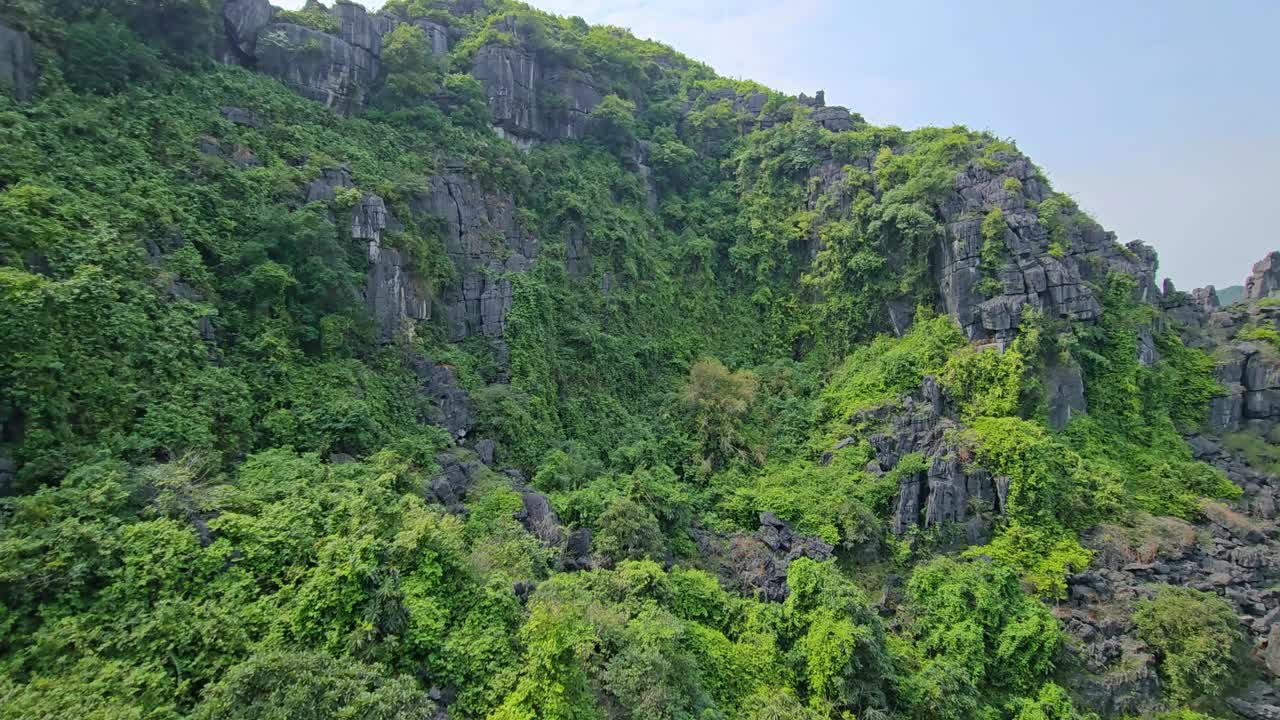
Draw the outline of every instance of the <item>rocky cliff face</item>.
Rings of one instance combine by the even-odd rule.
[[[549,140],[583,138],[586,132],[589,115],[603,99],[603,93],[589,75],[568,67],[551,64],[526,47],[527,43],[512,20],[508,20],[505,30],[518,39],[516,46],[492,44],[481,47],[476,53],[471,73],[484,87],[493,127],[520,144]]]
[[[1260,679],[1226,702],[1242,718],[1280,718],[1280,697],[1275,680],[1280,677],[1280,517],[1280,478],[1222,440],[1223,436],[1270,438],[1280,419],[1280,354],[1266,342],[1241,339],[1242,330],[1280,328],[1280,311],[1256,301],[1270,296],[1279,257],[1275,252],[1257,264],[1247,284],[1252,302],[1223,309],[1212,287],[1181,294],[1167,283],[1163,295],[1164,320],[1178,328],[1188,344],[1209,349],[1218,359],[1217,377],[1224,390],[1213,402],[1205,433],[1187,438],[1196,458],[1215,466],[1243,491],[1240,499],[1230,503],[1206,503],[1201,521],[1189,523],[1171,518],[1149,518],[1139,528],[1099,527],[1089,533],[1085,544],[1097,553],[1092,568],[1070,579],[1070,601],[1057,610],[1069,637],[1069,650],[1079,671],[1071,674],[1072,690],[1093,708],[1107,714],[1140,714],[1160,709],[1160,687],[1152,652],[1137,638],[1131,614],[1135,604],[1166,585],[1190,587],[1222,596],[1235,608],[1245,643],[1257,664],[1244,673]]]
[[[1032,307],[1051,317],[1090,322],[1099,316],[1102,309],[1092,289],[1112,270],[1134,276],[1143,299],[1153,303],[1160,295],[1155,286],[1156,258],[1153,250],[1137,242],[1125,247],[1117,244],[1115,235],[1092,224],[1073,224],[1063,242],[1052,248],[1049,232],[1032,207],[1047,200],[1049,192],[1031,163],[1021,155],[1001,154],[994,158],[1005,167],[998,172],[975,160],[955,180],[955,194],[939,207],[945,224],[945,237],[935,252],[932,264],[943,307],[958,320],[971,340],[1009,341],[1016,333],[1023,308]],[[983,221],[997,209],[1004,224],[995,240],[1002,246],[997,254],[1004,262],[997,268],[983,267]],[[998,290],[987,298],[980,287],[988,273],[998,280]]]
[[[20,102],[30,100],[34,94],[38,78],[33,44],[29,36],[25,33],[0,24],[0,92],[7,92]]]
[[[394,28],[395,21],[385,16],[370,16],[362,5],[338,2],[330,11],[340,30],[333,35],[293,24],[273,22],[276,12],[266,0],[230,0],[224,7],[223,13],[226,39],[218,53],[222,61],[251,67],[284,82],[306,97],[321,103],[344,115],[351,115],[363,109],[367,97],[381,79],[382,36]]]
[[[538,239],[519,225],[514,199],[503,193],[487,191],[478,183],[466,177],[455,169],[431,180],[427,188],[413,198],[413,208],[443,220],[446,252],[458,273],[458,280],[444,290],[441,298],[448,335],[454,342],[478,335],[496,340],[502,339],[513,296],[512,275],[527,271],[538,254]]]

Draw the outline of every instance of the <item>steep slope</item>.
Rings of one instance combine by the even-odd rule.
[[[962,128],[878,129],[847,109],[724,78],[664,46],[508,2],[393,0],[376,16],[352,2],[283,12],[260,0],[71,3],[29,0],[0,11],[0,209],[0,486],[1,716],[180,717],[655,717],[1065,718],[1194,709],[1266,718],[1278,701],[1261,680],[1279,671],[1272,428],[1280,415],[1272,369],[1274,260],[1256,268],[1247,305],[1220,311],[1211,288],[1188,295],[1156,285],[1156,254],[1142,244],[1123,245],[1050,185],[1012,143]]]

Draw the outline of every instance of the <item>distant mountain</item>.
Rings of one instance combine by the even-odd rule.
[[[1217,290],[1218,297],[1221,305],[1225,307],[1239,302],[1244,299],[1245,289],[1241,284]]]

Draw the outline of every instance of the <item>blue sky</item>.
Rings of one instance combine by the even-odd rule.
[[[848,106],[873,122],[905,127],[962,124],[1015,140],[1048,174],[1058,189],[1067,192],[1123,241],[1143,239],[1160,250],[1162,270],[1183,289],[1210,283],[1221,287],[1241,283],[1254,261],[1280,246],[1280,229],[1273,217],[1280,211],[1280,64],[1280,3],[1273,0],[1224,0],[1213,3],[1178,0],[1080,0],[1070,3],[1000,0],[879,0],[875,2],[816,0],[714,0],[699,3],[677,0],[536,0],[533,4],[548,11],[631,28],[637,35],[662,41],[732,77],[750,78],[792,94],[825,89],[828,103]]]

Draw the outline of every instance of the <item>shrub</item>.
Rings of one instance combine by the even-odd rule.
[[[1179,703],[1204,696],[1214,697],[1231,680],[1234,669],[1233,646],[1241,637],[1233,607],[1220,597],[1189,588],[1166,586],[1159,590],[1153,599],[1140,602],[1135,610],[1134,619],[1139,637],[1150,645],[1157,655],[1158,669],[1170,698]]]

